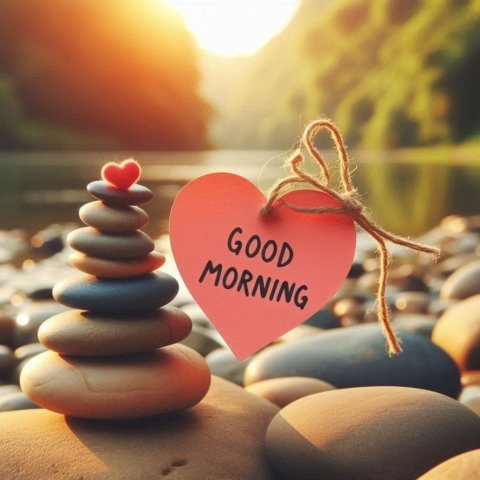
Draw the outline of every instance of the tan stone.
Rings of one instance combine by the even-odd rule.
[[[99,315],[79,310],[71,310],[52,317],[42,324],[38,333],[40,342],[49,349],[64,355],[93,356],[104,356],[140,352],[154,349],[181,341],[191,332],[192,323],[186,314],[180,310],[172,307],[165,307],[156,311],[123,318]]]
[[[432,333],[432,341],[448,353],[453,359],[461,370],[480,370],[480,294],[462,301],[446,310],[444,314],[440,317],[435,326]]]
[[[79,252],[74,253],[69,257],[69,261],[72,266],[85,273],[99,277],[106,278],[121,278],[137,276],[152,272],[164,264],[166,258],[159,253],[154,251],[140,258],[119,260],[108,259],[89,256]]]
[[[414,479],[452,456],[480,447],[480,418],[457,401],[444,395],[416,388],[394,387],[360,387],[335,390],[307,396],[292,403],[281,410],[270,423],[265,439],[266,451],[270,464],[282,479],[315,480],[321,478],[332,480],[399,480]]]
[[[476,449],[453,457],[438,465],[417,479],[420,480],[478,480],[480,477],[480,449]]]
[[[116,234],[133,232],[138,229],[142,228],[148,224],[149,218],[146,212],[142,209],[136,206],[109,206],[100,201],[95,201],[86,204],[81,207],[79,211],[79,216],[82,221],[89,226],[97,229],[103,232]]]
[[[5,479],[31,480],[128,480],[132,479],[153,480],[161,479],[204,480],[276,480],[265,461],[263,445],[265,432],[271,419],[278,410],[274,405],[246,392],[229,382],[213,377],[211,388],[204,400],[190,410],[146,419],[112,422],[68,418],[45,410],[35,410],[3,413],[0,425],[0,478]]]
[[[43,352],[29,361],[22,371],[20,379],[20,384],[25,394],[34,402],[43,407],[59,413],[76,417],[109,419],[134,418],[168,412],[193,406],[205,396],[210,383],[210,372],[204,359],[192,349],[176,344],[144,354],[112,357],[71,357],[61,356],[54,352]]]
[[[270,379],[249,385],[245,390],[272,402],[281,408],[299,399],[312,394],[319,393],[335,389],[333,385],[318,379],[306,377],[283,377],[279,378]]]

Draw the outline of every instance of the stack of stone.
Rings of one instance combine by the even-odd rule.
[[[107,419],[143,417],[190,407],[199,402],[207,392],[210,382],[210,373],[204,359],[193,350],[175,343],[185,338],[191,330],[191,320],[180,310],[165,306],[177,295],[178,285],[174,278],[165,273],[152,273],[164,263],[164,257],[153,250],[154,244],[150,237],[140,230],[148,223],[148,214],[137,206],[152,200],[153,194],[148,188],[135,184],[127,188],[118,188],[105,180],[91,182],[86,188],[97,200],[83,206],[80,210],[80,218],[88,227],[77,229],[70,234],[67,240],[70,246],[77,251],[71,258],[72,265],[84,273],[80,276],[62,281],[54,287],[54,297],[60,303],[74,308],[48,319],[39,330],[39,341],[50,350],[35,357],[22,369],[21,388],[31,400],[43,407],[70,416]]]

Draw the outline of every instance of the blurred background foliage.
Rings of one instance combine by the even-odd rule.
[[[156,9],[149,1],[111,0],[0,0],[0,148],[7,149],[113,148],[118,149],[200,149],[208,147],[207,124],[212,110],[197,92],[200,79],[195,43],[179,15],[160,0],[156,0]]]
[[[251,57],[222,58],[199,50],[179,14],[163,0],[0,0],[0,149],[78,149],[187,150],[214,147],[232,149],[289,149],[307,122],[321,114],[332,117],[345,134],[349,146],[361,148],[392,148],[480,142],[480,0],[302,0],[294,17],[284,30]]]
[[[479,0],[303,0],[295,17],[285,30],[261,50],[245,68],[240,81],[227,104],[210,92],[222,120],[213,131],[218,144],[231,148],[289,148],[306,122],[322,113],[334,119],[345,134],[349,144],[356,147],[385,148],[446,144],[477,140],[480,136],[480,7]]]

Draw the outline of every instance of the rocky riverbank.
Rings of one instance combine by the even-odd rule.
[[[355,259],[345,283],[329,304],[307,321],[248,359],[238,363],[181,282],[179,293],[169,305],[183,310],[194,322],[190,335],[181,342],[204,356],[213,374],[232,383],[214,379],[210,393],[190,414],[199,418],[164,417],[172,436],[170,449],[188,437],[215,447],[214,454],[190,440],[190,451],[172,459],[161,458],[165,476],[182,468],[180,478],[248,478],[409,479],[425,475],[427,479],[471,478],[475,476],[447,477],[445,471],[458,471],[460,462],[471,473],[480,469],[480,436],[480,216],[464,217],[450,216],[418,240],[442,247],[442,257],[436,263],[429,257],[394,247],[387,294],[395,328],[403,342],[404,353],[391,359],[386,355],[385,341],[376,322],[375,297],[378,275],[378,260],[373,242],[359,231]],[[72,251],[65,240],[75,225],[53,225],[29,238],[23,231],[0,231],[0,412],[39,408],[19,391],[19,375],[28,360],[47,349],[38,342],[37,332],[45,320],[69,309],[52,300],[53,285],[75,272],[67,260]],[[134,478],[133,472],[117,477],[126,464],[147,476],[159,468],[155,450],[165,440],[160,434],[148,446],[144,465],[129,464],[118,457],[128,455],[122,444],[130,431],[123,423],[111,444],[120,450],[110,452],[106,478]],[[88,425],[71,420],[71,431],[58,423],[51,435],[71,443],[72,432],[79,431],[97,445],[98,439]],[[171,255],[167,236],[154,239],[155,248],[167,257],[162,269],[180,280]],[[3,438],[15,436],[14,422],[26,422],[28,411],[4,416]],[[89,452],[81,452],[75,461],[71,452],[60,461],[61,468],[68,468],[68,462],[91,461]],[[234,438],[221,440],[233,448],[229,453],[217,445],[224,425]],[[15,458],[0,468],[3,478],[14,478]],[[34,428],[43,429],[52,420],[38,411]],[[30,430],[25,434],[26,450],[33,441],[44,450]],[[94,473],[78,467],[76,475],[94,479]],[[234,449],[236,445],[251,457],[242,459]],[[141,424],[142,435],[148,435],[151,427]],[[26,465],[24,479],[35,471]],[[61,478],[53,474],[49,477],[45,471],[38,478]],[[162,417],[156,417],[155,422],[161,430]],[[40,441],[49,442],[46,432]]]

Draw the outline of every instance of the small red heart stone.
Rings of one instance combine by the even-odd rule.
[[[132,159],[128,159],[118,164],[119,163],[110,162],[104,165],[101,171],[102,178],[116,187],[123,190],[127,190],[132,185],[140,179],[141,169],[139,163]]]

